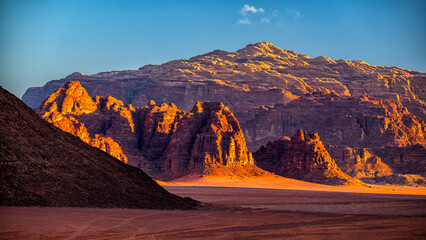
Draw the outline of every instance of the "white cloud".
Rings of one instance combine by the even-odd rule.
[[[296,11],[294,15],[295,18],[300,18],[301,16],[301,15],[300,11]]]
[[[270,24],[270,20],[267,18],[261,18],[260,21],[262,23],[266,23]]]
[[[237,23],[237,24],[241,24],[250,25],[251,23],[251,21],[247,18],[242,18],[244,19],[240,19]]]
[[[253,6],[251,6],[247,4],[245,4],[242,9],[241,12],[242,15],[247,15],[249,12],[254,13],[263,13],[266,11],[262,8],[257,8]]]

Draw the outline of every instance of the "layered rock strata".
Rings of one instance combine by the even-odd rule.
[[[290,135],[298,129],[302,128],[319,133],[326,145],[341,145],[351,147],[364,148],[387,147],[405,147],[419,144],[425,147],[426,143],[426,126],[423,120],[409,112],[401,103],[369,96],[355,97],[348,97],[332,94],[315,93],[306,95],[287,104],[280,104],[273,106],[264,106],[252,120],[241,125],[245,130],[245,134],[249,149],[255,149],[265,142],[271,141],[280,137]]]

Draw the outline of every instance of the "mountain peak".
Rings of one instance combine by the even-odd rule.
[[[40,106],[37,110],[44,117],[46,117],[45,114],[49,114],[53,112],[57,111],[63,114],[69,114],[80,115],[84,113],[90,113],[96,110],[97,108],[96,102],[91,98],[85,89],[84,89],[79,81],[69,81],[63,86],[65,87],[60,88],[46,99]]]
[[[72,73],[65,78],[77,78],[81,77],[86,76],[86,75],[80,72],[74,72]]]
[[[245,53],[243,52],[250,53],[258,53],[255,55],[259,55],[274,54],[281,53],[284,51],[283,50],[275,46],[271,43],[267,42],[260,42],[258,43],[252,44],[248,44],[245,48],[238,50],[237,53]]]
[[[260,42],[253,44],[249,44],[245,47],[254,46],[260,48],[266,49],[270,48],[268,49],[273,48],[279,48],[275,46],[272,43],[268,42],[264,41],[266,42]]]

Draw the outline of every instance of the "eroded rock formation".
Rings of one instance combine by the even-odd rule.
[[[261,148],[253,154],[257,165],[262,168],[282,176],[292,178],[313,182],[329,184],[362,184],[362,182],[349,176],[340,170],[323,145],[318,133],[307,133],[302,130],[298,130],[296,134],[290,139],[283,137],[273,142],[269,142],[266,146]]]
[[[78,116],[85,115],[92,113],[99,109],[112,108],[116,111],[121,110],[115,99],[109,98],[105,102],[105,100],[97,97],[95,102],[88,94],[78,81],[69,81],[64,87],[60,88],[45,100],[36,111],[40,116],[57,127],[80,138],[84,142],[94,147],[96,147],[106,152],[112,156],[126,163],[128,161],[119,144],[116,143],[112,138],[100,136],[99,134],[94,134],[90,135],[84,123],[77,120]],[[92,121],[88,123],[92,125]]]
[[[353,148],[342,146],[327,146],[327,149],[333,159],[335,159],[336,163],[344,172],[353,177],[365,181],[370,182],[376,179],[392,175],[394,171],[388,165],[382,162],[381,158],[368,151],[368,149],[362,148],[355,149]]]
[[[206,167],[213,166],[226,166],[231,167],[235,166],[250,167],[254,164],[251,153],[247,149],[243,132],[237,120],[229,109],[223,103],[217,102],[197,102],[190,113],[185,114],[177,126],[175,133],[171,135],[169,145],[165,153],[164,169],[165,173],[170,173],[174,176],[183,175],[189,171],[203,174]]]
[[[110,96],[105,98],[98,96],[91,98],[78,81],[71,81],[47,98],[37,110],[41,116],[61,129],[77,136],[87,143],[103,150],[118,158],[128,160],[129,164],[140,167],[152,176],[161,179],[173,179],[189,174],[206,174],[211,168],[228,167],[232,171],[240,167],[255,168],[251,154],[247,149],[244,134],[237,120],[230,110],[222,102],[197,102],[190,113],[180,110],[172,103],[158,105],[153,101],[141,108],[134,108]]]

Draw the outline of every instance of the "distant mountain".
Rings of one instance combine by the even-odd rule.
[[[143,107],[151,98],[157,102],[174,102],[177,107],[189,112],[196,101],[221,101],[233,111],[241,123],[252,117],[250,111],[264,105],[283,104],[305,94],[315,92],[335,93],[347,96],[355,96],[368,95],[401,102],[413,113],[426,120],[425,102],[426,98],[426,74],[397,67],[386,67],[370,65],[361,61],[349,61],[341,59],[333,59],[322,56],[314,58],[287,50],[283,50],[267,42],[248,45],[236,52],[229,52],[217,50],[188,59],[181,59],[172,61],[159,65],[147,65],[135,70],[104,72],[92,75],[86,75],[79,73],[74,73],[62,79],[48,82],[45,86],[28,89],[21,99],[32,108],[38,107],[44,99],[71,80],[78,80],[93,98],[95,95],[110,96],[137,107]]]
[[[140,208],[161,209],[192,209],[197,207],[198,203],[192,199],[179,197],[168,192],[160,186],[141,170],[123,163],[103,152],[86,144],[76,137],[64,132],[42,119],[32,110],[16,97],[0,87],[0,185],[0,205],[31,206],[82,207]],[[76,112],[77,109],[73,102],[66,97],[59,108],[61,112]],[[93,109],[94,105],[77,106],[81,109]]]
[[[247,149],[244,134],[232,112],[222,102],[197,102],[190,113],[180,110],[172,103],[158,106],[153,100],[143,108],[134,108],[130,105],[126,105],[112,97],[105,97],[97,96],[92,99],[78,81],[72,81],[67,83],[46,99],[36,110],[42,118],[65,131],[74,134],[90,145],[101,149],[129,164],[139,167],[157,179],[175,179],[190,174],[196,174],[201,175],[221,172],[226,174],[230,171],[244,172],[243,168],[255,168],[251,154]],[[99,145],[105,139],[109,139],[108,143]],[[91,136],[97,136],[93,140]],[[105,144],[107,148],[102,148]]]
[[[302,130],[298,130],[296,134],[290,138],[283,137],[273,142],[269,142],[253,154],[257,165],[264,169],[282,176],[307,181],[334,185],[347,184],[355,184],[362,185],[362,182],[357,179],[351,177],[345,173],[338,167],[333,159],[323,145],[318,133],[307,133]]]

